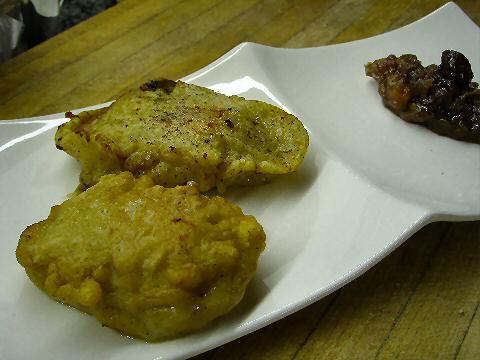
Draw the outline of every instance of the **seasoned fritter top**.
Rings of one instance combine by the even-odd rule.
[[[54,207],[47,219],[28,227],[21,236],[17,251],[17,259],[34,283],[55,299],[72,305],[95,315],[101,323],[127,334],[153,341],[195,330],[204,326],[213,319],[226,313],[240,301],[247,285],[254,273],[259,255],[265,246],[265,234],[253,216],[244,216],[239,207],[220,197],[209,198],[199,194],[195,186],[165,188],[154,184],[150,177],[134,178],[129,172],[116,175],[106,175],[98,184]]]
[[[170,187],[184,184],[191,180],[198,182],[201,192],[216,187],[222,192],[229,184],[263,180],[269,175],[283,174],[295,171],[303,160],[308,146],[308,134],[300,121],[295,117],[274,106],[258,101],[249,101],[237,96],[229,97],[199,86],[164,79],[149,82],[121,97],[108,108],[76,115],[69,114],[71,121],[61,126],[58,130],[55,138],[57,146],[79,160],[83,166],[81,181],[87,187],[96,183],[103,174],[127,170],[137,175],[144,174],[151,175],[157,184]]]

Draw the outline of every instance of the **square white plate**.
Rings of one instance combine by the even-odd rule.
[[[273,103],[298,116],[309,130],[311,143],[307,157],[298,173],[278,179],[267,185],[229,192],[226,196],[236,202],[248,213],[256,216],[267,232],[267,248],[261,258],[258,271],[241,304],[230,314],[218,320],[208,329],[179,339],[152,344],[122,336],[107,328],[102,328],[94,318],[54,302],[31,283],[15,260],[15,249],[20,234],[26,226],[47,217],[50,207],[63,201],[78,183],[79,167],[74,160],[55,148],[53,138],[56,126],[65,120],[61,114],[44,117],[0,122],[0,221],[2,232],[0,247],[0,358],[5,359],[155,359],[185,358],[218,346],[262,327],[304,307],[336,290],[364,272],[392,251],[422,226],[436,220],[480,220],[480,146],[441,137],[421,127],[401,121],[383,106],[374,82],[365,76],[363,64],[389,54],[414,53],[424,64],[439,63],[441,52],[446,49],[457,49],[470,59],[474,73],[480,75],[480,29],[455,5],[450,3],[420,21],[395,31],[361,41],[317,48],[301,49],[276,49],[249,43],[241,44],[205,68],[184,79],[229,94],[236,94]]]

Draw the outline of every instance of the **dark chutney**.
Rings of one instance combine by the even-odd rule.
[[[406,121],[423,125],[438,134],[460,140],[480,144],[480,91],[478,87],[478,83],[472,82],[473,75],[469,61],[463,54],[453,50],[446,50],[442,53],[440,65],[431,65],[424,67],[415,55],[408,54],[397,57],[393,55],[368,63],[365,67],[366,75],[377,80],[379,93],[383,99],[383,103],[396,114]]]

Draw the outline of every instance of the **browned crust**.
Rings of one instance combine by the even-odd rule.
[[[167,94],[171,94],[177,84],[175,81],[163,78],[162,79],[154,80],[148,81],[150,82],[145,83],[140,86],[140,90],[145,91],[154,91],[158,89],[164,90],[163,91]]]

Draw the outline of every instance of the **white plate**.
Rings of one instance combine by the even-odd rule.
[[[77,185],[79,168],[75,161],[53,146],[54,127],[64,120],[48,120],[58,116],[0,122],[0,192],[2,201],[0,221],[3,236],[0,246],[1,285],[0,290],[0,359],[82,359],[99,358],[122,359],[184,358],[213,348],[267,325],[320,299],[360,275],[392,251],[422,226],[436,220],[464,220],[480,218],[480,146],[461,142],[439,136],[419,126],[405,123],[384,108],[373,80],[365,76],[363,66],[366,62],[390,54],[414,53],[425,63],[438,63],[443,49],[455,49],[464,53],[470,60],[475,74],[480,74],[480,30],[455,4],[449,4],[429,16],[402,29],[357,42],[309,49],[276,49],[248,43],[241,44],[207,67],[185,79],[230,94],[237,94],[274,103],[297,115],[310,131],[311,143],[308,154],[299,173],[276,180],[271,184],[227,195],[248,213],[255,215],[264,226],[267,234],[267,248],[261,258],[257,274],[239,307],[204,331],[180,339],[152,344],[122,336],[107,328],[103,328],[91,317],[52,301],[32,284],[16,261],[14,254],[19,235],[26,226],[46,217],[51,206],[62,201]]]

